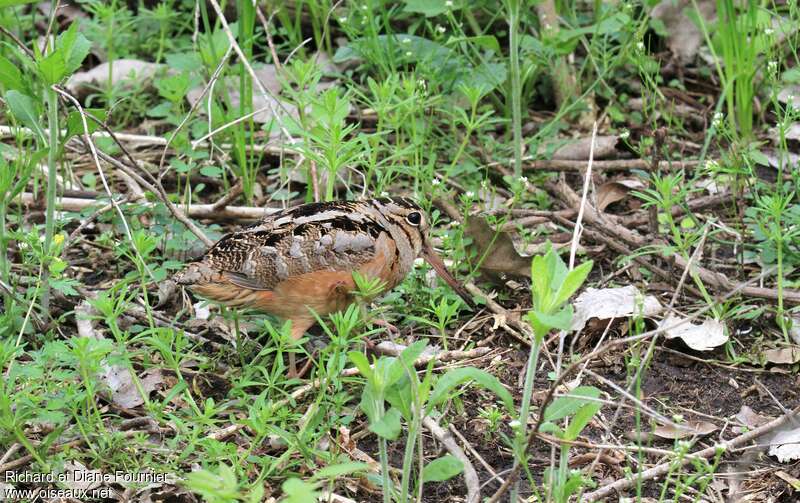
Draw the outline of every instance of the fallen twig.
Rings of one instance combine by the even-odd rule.
[[[427,416],[422,419],[422,423],[431,433],[435,437],[439,440],[449,453],[458,459],[463,463],[464,470],[463,474],[467,488],[467,503],[478,503],[480,496],[480,482],[477,473],[474,468],[469,459],[450,433],[442,428],[431,416]]]
[[[572,372],[576,371],[585,363],[615,348],[627,345],[631,343],[645,340],[668,331],[673,330],[700,317],[714,308],[716,304],[708,304],[701,309],[669,326],[661,326],[657,328],[637,335],[611,340],[603,346],[572,362],[551,384],[544,399],[541,403],[535,424],[527,438],[525,452],[529,451],[538,435],[538,431],[544,420],[544,411],[553,398],[557,389]],[[521,470],[522,463],[511,469],[506,480],[496,492],[489,498],[488,503],[499,503],[501,499],[518,477]],[[722,295],[720,302],[736,295],[751,282],[760,280],[762,275],[772,271],[766,271],[759,276],[737,286],[732,290]]]
[[[257,220],[282,209],[279,208],[250,207],[242,206],[227,206],[223,208],[215,208],[215,204],[203,204],[189,205],[179,204],[173,206],[186,216],[199,219],[220,220]],[[79,212],[88,207],[94,206],[103,201],[91,199],[68,197],[63,197],[56,200],[57,207],[65,211]],[[36,204],[36,199],[33,193],[26,192],[21,194],[16,201],[24,205],[31,205]],[[154,208],[156,203],[145,202],[134,203],[137,208]],[[133,203],[127,203],[123,200],[118,202],[119,206]],[[214,242],[209,240],[209,246]]]
[[[796,407],[790,414],[786,414],[762,426],[747,432],[731,440],[717,443],[712,446],[676,460],[672,460],[658,465],[650,469],[638,473],[631,478],[620,479],[583,496],[581,501],[593,502],[608,497],[613,493],[622,491],[641,481],[654,479],[667,473],[674,468],[676,461],[682,465],[689,464],[693,459],[702,458],[707,459],[717,454],[720,450],[725,451],[742,445],[773,431],[794,418],[796,414],[800,413],[800,407]]]
[[[612,215],[600,215],[591,204],[586,204],[585,220],[594,225],[601,233],[610,233],[624,242],[638,248],[662,244],[667,244],[660,241],[646,238],[635,231],[625,227],[618,223]],[[730,291],[738,287],[726,275],[712,271],[695,264],[692,269],[702,281],[718,292]],[[577,207],[581,200],[579,196],[565,183],[547,184],[551,190],[558,194],[569,207]],[[778,289],[749,286],[738,289],[741,294],[745,296],[778,301],[779,295]],[[785,303],[800,304],[800,290],[784,289],[782,295]],[[684,269],[688,266],[688,259],[674,252],[669,258],[677,268]],[[646,267],[650,268],[654,266],[647,262]]]
[[[432,360],[443,363],[451,361],[465,360],[484,356],[492,351],[492,348],[484,347],[479,347],[465,351],[459,350],[439,351],[428,354],[423,354],[419,359],[414,362],[415,367],[421,367],[427,365],[428,362]],[[407,346],[390,341],[383,341],[375,346],[375,350],[383,354],[394,356],[398,356]]]
[[[523,170],[554,171],[569,171],[580,172],[585,170],[587,160],[530,160],[523,163]],[[645,170],[651,168],[651,164],[649,160],[643,159],[620,159],[618,160],[595,160],[593,163],[593,170],[609,172],[612,171],[627,171],[635,169]],[[687,161],[660,161],[657,168],[664,171],[671,170],[678,170],[688,168],[693,168],[701,164],[700,161],[692,160]],[[497,165],[506,163],[489,163]]]

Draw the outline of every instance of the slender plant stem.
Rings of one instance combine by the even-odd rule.
[[[520,6],[520,0],[507,0],[509,32],[509,64],[511,88],[512,118],[513,141],[514,147],[514,176],[518,178],[522,175],[522,145],[521,116],[521,81],[519,61],[519,37],[518,30]]]
[[[416,445],[416,438],[419,433],[419,418],[421,411],[414,414],[414,418],[409,424],[405,449],[404,452],[402,474],[400,501],[404,503],[408,502],[408,494],[411,476],[411,470],[414,459],[414,453]],[[422,482],[420,475],[420,485]]]
[[[46,92],[47,110],[49,133],[48,165],[46,195],[46,203],[45,238],[43,252],[44,257],[50,256],[55,227],[55,218],[57,171],[58,139],[59,132],[58,125],[58,104],[56,92],[48,88]],[[50,292],[47,263],[45,263],[42,274],[43,290],[41,304],[43,312],[47,313],[49,309]],[[49,263],[49,258],[44,259]]]
[[[387,445],[386,439],[378,435],[379,456],[381,467],[382,490],[384,503],[391,503],[391,481],[389,473],[389,467]],[[384,406],[383,401],[381,398],[378,402],[378,409],[382,418],[384,411]],[[377,420],[381,420],[380,416]]]
[[[524,462],[527,433],[527,419],[528,419],[536,369],[541,345],[543,338],[536,335],[535,334],[526,370],[522,400],[520,411],[518,431],[514,438],[515,448],[515,460],[514,464],[517,465]],[[520,481],[519,478],[514,485],[511,492],[510,501],[517,501]]]

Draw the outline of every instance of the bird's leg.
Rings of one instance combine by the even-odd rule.
[[[289,358],[287,376],[289,378],[302,378],[310,368],[314,359],[310,358],[309,359],[298,372],[296,361],[295,352],[293,351],[289,353]],[[301,319],[293,319],[290,335],[293,341],[299,340],[304,334],[315,322],[315,320]]]

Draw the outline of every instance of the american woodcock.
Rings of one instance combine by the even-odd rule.
[[[185,285],[199,295],[232,307],[253,308],[292,322],[290,335],[298,340],[316,321],[312,311],[322,316],[341,310],[353,301],[354,284],[353,273],[357,271],[366,277],[382,279],[385,292],[397,286],[412,268],[416,258],[422,256],[435,270],[468,304],[472,305],[470,295],[450,274],[428,241],[429,221],[421,208],[409,198],[396,197],[357,201],[340,201],[304,204],[269,215],[254,225],[224,236],[206,252],[200,261],[192,263],[174,277],[177,283]],[[293,353],[290,353],[289,375],[297,376]]]

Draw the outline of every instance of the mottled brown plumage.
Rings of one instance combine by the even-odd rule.
[[[199,295],[232,307],[253,308],[292,321],[292,336],[297,339],[316,322],[312,311],[321,316],[343,309],[353,300],[352,293],[355,288],[353,274],[356,270],[364,276],[382,279],[385,292],[399,284],[411,269],[416,258],[422,255],[448,283],[470,304],[470,297],[448,272],[427,241],[429,223],[421,208],[412,200],[398,197],[351,202],[341,201],[305,204],[270,215],[251,227],[225,235],[197,262],[191,264],[176,276],[176,281],[187,286]],[[296,374],[293,360],[290,356],[290,372]]]

